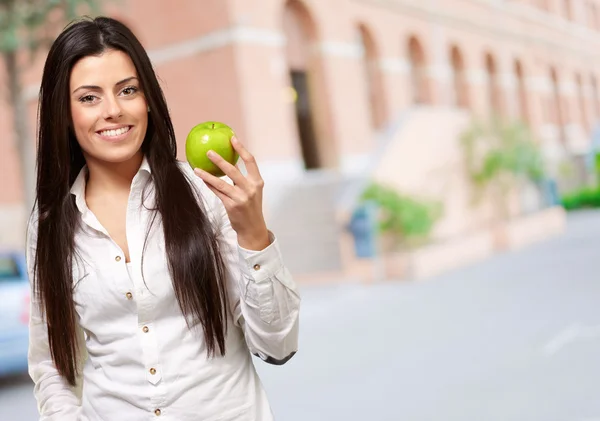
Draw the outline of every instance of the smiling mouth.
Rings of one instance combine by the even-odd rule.
[[[105,130],[97,132],[97,134],[104,137],[111,138],[120,136],[125,134],[131,130],[132,126],[126,126],[118,129],[106,130]]]

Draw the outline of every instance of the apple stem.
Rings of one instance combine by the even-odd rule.
[[[213,122],[212,127],[212,129],[214,129],[214,125],[215,126]]]

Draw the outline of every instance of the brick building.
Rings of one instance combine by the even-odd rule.
[[[418,180],[429,176],[419,170],[445,160],[441,153],[452,155],[458,131],[473,116],[499,115],[528,122],[552,164],[551,171],[559,171],[561,160],[572,162],[588,150],[590,134],[600,115],[597,56],[600,39],[600,2],[596,0],[243,0],[126,0],[108,3],[108,13],[128,23],[149,51],[164,86],[180,145],[180,159],[184,159],[184,140],[190,127],[208,119],[228,122],[257,157],[267,184],[267,207],[276,227],[298,245],[321,235],[324,242],[344,235],[333,197],[348,180],[369,177],[386,154],[384,146],[400,142],[405,145],[393,171],[385,173],[406,189],[423,190]],[[10,109],[0,104],[0,239],[1,245],[21,245],[24,215],[19,163],[13,140]],[[455,206],[449,197],[450,211],[436,234],[439,238],[453,238],[465,232],[474,232],[473,221],[485,221],[485,210],[473,217],[463,204]],[[37,89],[43,60],[42,56],[24,77],[33,133]],[[315,263],[315,270],[328,271],[344,267],[343,246],[339,255],[324,255],[322,264]],[[293,214],[302,206],[319,214],[334,210],[330,219],[323,217],[321,229],[311,213]],[[304,241],[289,221],[299,224],[314,222],[315,230],[304,230]],[[320,259],[308,253],[294,264],[300,269]],[[454,198],[463,196],[464,183],[457,182],[450,190]],[[336,228],[326,235],[322,231],[333,224]],[[417,159],[410,155],[421,148]]]

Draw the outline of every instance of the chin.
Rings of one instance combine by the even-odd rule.
[[[141,144],[139,147],[131,148],[123,148],[122,150],[102,151],[98,151],[98,153],[91,154],[87,154],[86,160],[91,159],[97,162],[103,162],[107,163],[116,164],[123,163],[138,157],[141,153]]]

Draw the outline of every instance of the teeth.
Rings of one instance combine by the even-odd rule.
[[[114,130],[108,130],[102,131],[101,130],[100,135],[110,137],[121,135],[129,131],[129,126],[121,128]]]

